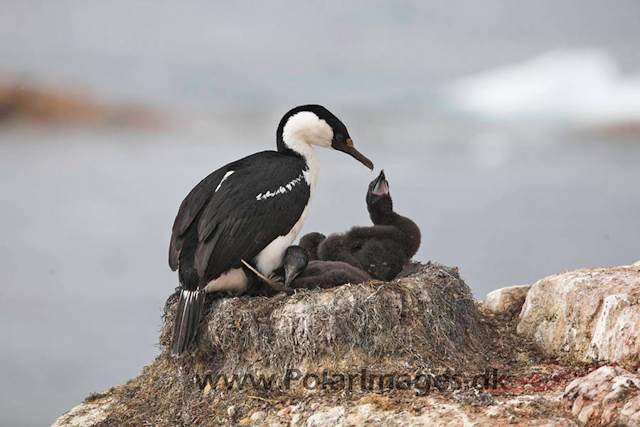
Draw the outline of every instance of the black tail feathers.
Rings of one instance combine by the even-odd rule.
[[[193,342],[195,337],[202,317],[205,300],[205,294],[204,290],[197,290],[193,291],[182,289],[176,313],[172,338],[171,351],[171,355],[179,355],[185,352]]]

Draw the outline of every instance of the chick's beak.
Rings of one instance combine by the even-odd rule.
[[[292,269],[285,267],[285,286],[289,288],[294,279],[298,276],[299,272],[297,272],[293,269]]]
[[[363,155],[354,147],[353,142],[350,137],[348,138],[345,145],[340,147],[335,148],[338,150],[344,152],[348,154],[354,158],[359,161],[367,167],[372,170],[374,169],[374,165],[368,158]]]
[[[385,177],[384,170],[382,170],[380,174],[376,180],[374,188],[372,192],[374,194],[380,196],[389,194],[389,184]]]

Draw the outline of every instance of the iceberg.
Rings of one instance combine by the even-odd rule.
[[[525,119],[563,121],[596,126],[618,123],[640,122],[640,75],[628,76],[623,74],[617,61],[605,51],[594,49],[558,50],[545,53],[520,63],[499,67],[460,79],[446,86],[443,92],[446,103],[457,110],[476,115],[481,118],[500,120],[521,120]]]

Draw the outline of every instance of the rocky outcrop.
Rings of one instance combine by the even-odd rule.
[[[528,292],[520,317],[517,331],[535,341],[546,355],[584,361],[612,361],[628,364],[638,363],[640,352],[640,266],[622,266],[614,268],[595,268],[572,271],[548,277],[536,282]]]
[[[365,396],[373,389],[380,389],[391,380],[391,390],[415,395],[418,380],[429,381],[428,371],[441,367],[464,371],[483,372],[488,363],[486,349],[493,335],[476,306],[469,289],[459,276],[457,269],[435,264],[418,266],[408,277],[391,282],[372,282],[326,289],[301,290],[292,295],[279,294],[273,297],[255,297],[221,298],[208,300],[210,307],[199,332],[197,346],[181,358],[169,357],[168,351],[175,307],[175,297],[167,302],[166,323],[160,338],[163,354],[137,378],[100,396],[115,399],[105,410],[108,414],[102,425],[126,425],[134,417],[154,417],[156,425],[188,424],[203,418],[213,423],[229,421],[231,411],[233,420],[254,416],[260,418],[259,404],[264,401],[275,401],[282,405],[287,401],[304,399],[321,385],[321,390],[353,390],[353,396]],[[248,397],[245,386],[260,397],[254,402]],[[235,376],[244,386],[227,386]],[[354,375],[354,380],[348,384],[343,379]]]
[[[520,286],[515,286],[502,288],[491,292],[487,295],[486,299],[483,305],[484,309],[494,314],[518,314],[522,308],[531,285],[522,285]]]
[[[8,79],[0,79],[0,124],[34,124],[50,126],[55,125],[70,125],[93,126],[99,125],[141,127],[156,127],[166,123],[166,119],[158,112],[148,108],[112,105],[98,100],[92,95],[48,84],[36,84],[32,82],[13,81]]]
[[[594,426],[604,426],[615,425],[640,426],[640,378],[620,367],[604,366],[586,376],[575,380],[567,388],[563,397],[572,414],[582,423]]]
[[[54,423],[51,427],[80,427],[97,425],[106,419],[108,415],[108,411],[114,402],[114,398],[107,396],[100,396],[95,398],[91,396],[81,404],[75,407],[59,418]]]
[[[375,395],[349,405],[333,406],[326,406],[318,404],[289,406],[281,410],[256,412],[252,416],[238,420],[238,425],[259,425],[285,427],[320,427],[331,426],[335,427],[384,426],[429,426],[451,427],[485,425],[499,425],[518,424],[518,421],[525,421],[530,425],[577,426],[574,422],[553,415],[536,413],[543,409],[555,407],[548,396],[539,396],[533,399],[500,399],[490,406],[479,406],[467,405],[434,397],[417,398],[412,405],[400,406],[393,398]]]
[[[522,425],[535,426],[640,425],[640,380],[631,367],[593,365],[592,360],[619,360],[631,366],[638,360],[636,333],[640,266],[579,270],[548,277],[531,286],[505,288],[491,294],[480,311],[456,269],[429,263],[400,280],[300,291],[293,295],[209,299],[210,308],[198,336],[198,347],[177,359],[167,354],[176,297],[168,299],[160,345],[164,352],[140,375],[123,385],[89,397],[85,402],[57,420],[55,426],[188,425],[311,426],[406,425],[421,426]],[[355,382],[345,382],[353,373]]]

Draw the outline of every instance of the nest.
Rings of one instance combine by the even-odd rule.
[[[151,425],[188,425],[196,423],[210,425],[229,422],[230,404],[240,413],[270,400],[285,402],[304,397],[309,392],[286,390],[278,385],[267,393],[248,396],[246,391],[217,388],[211,381],[218,373],[233,374],[259,373],[281,376],[291,369],[340,372],[355,372],[366,369],[372,372],[414,372],[447,368],[463,371],[482,371],[493,357],[486,352],[495,336],[477,308],[469,288],[459,276],[457,269],[430,263],[426,265],[417,264],[409,276],[390,282],[372,282],[326,289],[303,290],[290,295],[212,299],[198,334],[196,347],[183,356],[175,358],[168,355],[175,308],[175,297],[168,299],[165,315],[165,323],[160,339],[161,355],[136,378],[103,394],[93,395],[88,399],[115,399],[107,417],[100,425],[140,425],[140,419]]]

